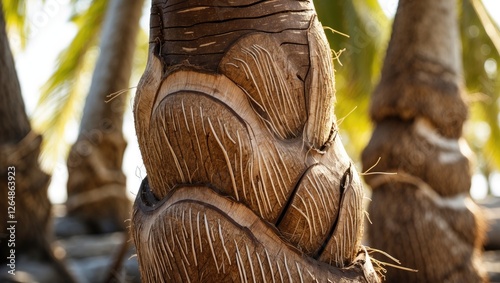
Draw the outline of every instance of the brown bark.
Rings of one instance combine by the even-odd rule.
[[[14,264],[10,269],[17,270],[21,267],[15,265],[22,256],[33,258],[51,265],[55,268],[60,276],[60,282],[73,282],[73,278],[53,254],[49,241],[51,237],[50,225],[51,205],[47,195],[47,191],[50,181],[50,176],[41,170],[38,160],[40,152],[42,137],[32,131],[26,112],[16,71],[6,32],[2,3],[0,3],[0,125],[0,193],[1,198],[0,205],[0,264]]]
[[[132,67],[133,54],[135,47],[135,41],[138,30],[143,1],[130,1],[110,0],[103,28],[100,48],[101,52],[93,76],[91,87],[86,101],[78,138],[72,148],[67,162],[69,175],[67,188],[68,192],[67,208],[69,216],[76,217],[86,223],[92,231],[97,233],[124,230],[126,226],[125,220],[130,217],[130,203],[126,194],[126,179],[122,169],[123,156],[126,145],[122,131],[123,119]],[[125,92],[121,95],[108,102],[110,95],[119,91]]]
[[[2,69],[0,73],[0,131],[0,168],[2,175],[1,190],[2,194],[1,209],[2,220],[0,226],[2,233],[2,243],[1,247],[2,253],[2,262],[6,261],[6,254],[10,250],[5,242],[9,236],[7,229],[8,215],[7,211],[8,201],[7,197],[9,191],[14,191],[14,202],[17,209],[14,215],[19,224],[16,230],[16,245],[18,251],[27,250],[28,243],[39,249],[44,245],[46,239],[51,206],[47,196],[47,189],[50,177],[40,169],[38,162],[38,156],[40,148],[41,137],[31,131],[31,127],[26,114],[13,58],[11,53],[5,28],[5,23],[2,11],[0,15],[0,65]],[[15,181],[8,186],[8,172],[14,172]]]
[[[10,48],[5,28],[5,21],[3,15],[3,10],[0,10],[2,12],[0,16],[0,66],[2,69],[0,73],[0,105],[1,109],[0,114],[1,121],[0,126],[0,144],[14,144],[18,142],[29,133],[31,129],[27,115],[26,115],[24,103],[22,99],[21,90],[17,76],[14,62]]]
[[[484,236],[484,222],[480,211],[470,198],[469,193],[471,178],[469,159],[472,154],[461,137],[462,127],[467,115],[467,109],[462,97],[461,65],[456,5],[454,0],[438,1],[401,0],[394,20],[393,31],[383,68],[381,80],[372,97],[371,117],[377,123],[372,137],[362,155],[364,171],[381,160],[373,171],[398,173],[394,175],[366,175],[365,180],[374,189],[369,213],[373,223],[368,230],[369,242],[371,246],[385,251],[400,260],[403,266],[419,270],[415,273],[402,270],[390,269],[387,275],[388,282],[478,282],[486,280],[478,263],[481,253],[481,247]]]
[[[148,176],[136,200],[132,222],[132,231],[137,248],[142,278],[147,282],[173,281],[177,282],[220,281],[225,282],[253,280],[262,281],[280,280],[370,282],[377,281],[368,256],[360,245],[363,213],[362,202],[363,192],[359,178],[338,137],[333,107],[335,97],[332,58],[322,27],[316,17],[312,1],[218,1],[192,1],[153,1],[151,13],[150,53],[146,70],[139,85],[135,103],[135,119],[138,138]]]

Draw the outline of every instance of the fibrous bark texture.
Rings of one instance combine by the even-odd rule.
[[[363,153],[363,164],[365,171],[381,160],[373,170],[398,173],[394,175],[366,175],[365,180],[374,189],[369,213],[373,223],[368,230],[370,246],[383,250],[400,260],[403,266],[419,270],[415,273],[402,270],[391,269],[387,275],[388,282],[480,282],[485,279],[479,266],[480,251],[484,230],[481,213],[469,196],[471,173],[469,162],[471,154],[465,142],[461,137],[462,127],[467,115],[467,109],[462,97],[461,67],[456,2],[452,0],[440,1],[401,0],[395,17],[392,36],[384,64],[381,80],[372,97],[371,115],[376,124],[372,138]]]
[[[211,281],[224,282],[319,281],[372,282],[377,280],[368,256],[360,245],[363,213],[362,203],[363,193],[360,180],[338,137],[334,113],[334,77],[331,54],[321,25],[317,19],[312,2],[283,0],[277,1],[191,1],[153,1],[151,12],[150,54],[147,67],[139,85],[134,107],[136,128],[142,154],[148,175],[137,197],[132,220],[132,229],[143,279],[147,282],[196,282]]]
[[[86,101],[78,138],[71,149],[67,163],[68,169],[68,199],[67,203],[68,215],[78,218],[88,225],[91,231],[98,233],[124,230],[126,226],[125,220],[130,217],[130,203],[126,194],[126,179],[122,169],[123,156],[126,145],[122,131],[124,111],[128,95],[126,95],[132,70],[132,61],[143,1],[132,1],[110,0],[102,32],[100,49],[101,53],[97,62],[89,94]],[[123,94],[110,99],[115,92],[123,92]]]

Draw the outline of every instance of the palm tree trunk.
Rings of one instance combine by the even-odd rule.
[[[67,189],[68,193],[68,215],[76,217],[84,221],[94,233],[107,232],[125,229],[126,225],[124,221],[130,217],[130,203],[126,194],[126,179],[122,169],[123,156],[126,145],[122,132],[123,119],[124,111],[128,96],[123,94],[110,101],[109,95],[119,91],[127,92],[132,69],[132,62],[138,30],[143,1],[130,1],[110,0],[101,37],[100,54],[93,76],[91,87],[85,105],[78,138],[71,149],[67,164],[69,173]]]
[[[372,246],[385,251],[401,260],[403,266],[418,269],[417,273],[391,269],[387,275],[388,282],[479,282],[485,279],[477,264],[484,232],[484,224],[480,212],[469,196],[471,181],[471,172],[469,160],[472,156],[465,142],[461,137],[463,124],[467,116],[467,108],[462,98],[462,72],[456,6],[455,0],[434,1],[401,0],[394,20],[392,37],[388,48],[380,82],[372,97],[371,116],[376,125],[372,138],[363,153],[364,171],[376,164],[379,157],[381,162],[372,170],[386,172],[397,172],[397,175],[366,175],[365,180],[374,189],[369,213],[373,223],[369,228],[369,241]]]
[[[16,71],[6,32],[2,3],[0,2],[0,142],[0,175],[2,180],[0,184],[0,194],[2,198],[0,202],[0,244],[0,262],[14,272],[22,267],[16,265],[21,257],[30,258],[35,258],[52,265],[60,276],[61,282],[73,282],[73,278],[59,260],[55,258],[50,245],[51,231],[49,226],[52,206],[46,194],[51,177],[41,170],[38,160],[42,137],[32,131],[26,112]],[[10,275],[1,274],[4,279]]]
[[[0,168],[3,180],[0,186],[4,198],[1,202],[1,237],[7,240],[9,235],[5,234],[8,217],[7,211],[9,186],[14,191],[17,210],[14,216],[20,223],[27,221],[22,225],[18,225],[16,232],[16,239],[19,247],[23,247],[22,243],[28,243],[37,240],[35,246],[40,246],[45,239],[50,215],[51,205],[46,194],[50,177],[41,170],[38,163],[38,156],[40,148],[41,136],[32,132],[23,101],[14,63],[5,29],[5,23],[2,11],[0,15],[0,61],[2,68],[0,72],[0,128]],[[43,232],[40,236],[28,227],[27,223],[32,223]],[[9,249],[2,239],[2,263],[5,259],[4,255]],[[8,175],[16,178],[11,185],[7,185]],[[31,213],[34,218],[30,218]],[[29,204],[37,204],[32,206]]]
[[[150,51],[147,67],[139,85],[135,103],[135,119],[140,148],[148,174],[137,196],[132,221],[132,231],[137,249],[142,277],[145,282],[214,282],[295,280],[327,282],[349,279],[355,282],[378,282],[366,252],[361,246],[363,210],[362,205],[363,192],[360,180],[338,137],[334,112],[334,75],[330,50],[311,1],[223,1],[200,4],[195,0],[173,2],[153,1],[151,12]]]

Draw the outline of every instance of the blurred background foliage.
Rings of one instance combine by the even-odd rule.
[[[336,115],[342,121],[341,128],[344,143],[351,157],[358,163],[360,154],[370,137],[372,128],[368,112],[371,92],[378,82],[383,60],[390,35],[392,19],[388,19],[377,0],[357,0],[349,1],[315,0],[318,16],[324,25],[350,36],[348,37],[326,31],[334,54],[342,53],[339,59],[342,65],[335,61],[337,97]],[[459,22],[462,41],[465,88],[465,100],[469,103],[470,109],[469,119],[464,128],[464,135],[476,156],[475,173],[484,176],[490,193],[494,174],[499,174],[500,166],[500,74],[498,67],[500,60],[500,29],[486,10],[482,0],[459,0]]]
[[[470,104],[470,119],[465,129],[465,135],[477,158],[477,171],[486,177],[489,191],[491,189],[493,172],[498,172],[500,168],[500,75],[498,68],[500,61],[500,30],[486,10],[481,0],[462,0],[461,5],[461,13],[460,28],[462,40],[464,73],[465,83],[469,93],[468,97]]]
[[[344,145],[352,158],[357,161],[362,150],[367,143],[371,135],[371,124],[368,112],[371,92],[378,82],[386,47],[390,34],[390,21],[382,10],[377,0],[356,0],[350,1],[334,0],[314,0],[319,19],[324,25],[349,36],[347,37],[338,33],[332,32],[328,29],[325,30],[335,57],[338,56],[338,60],[334,60],[337,96],[336,113],[340,126]]]
[[[372,127],[368,112],[371,92],[378,82],[386,47],[390,36],[392,19],[385,14],[377,0],[314,0],[320,20],[324,26],[335,58],[337,99],[336,114],[339,120],[343,142],[350,156],[359,164],[359,155],[370,138]],[[467,90],[466,99],[470,105],[470,118],[464,129],[464,135],[477,156],[477,173],[487,177],[500,170],[500,73],[497,66],[500,61],[500,30],[486,10],[481,0],[457,0],[460,10],[459,20],[462,40],[465,85]],[[43,161],[46,168],[52,168],[59,159],[67,154],[69,147],[62,138],[70,123],[79,121],[90,82],[90,78],[98,53],[99,35],[108,0],[69,0],[73,8],[72,16],[70,20],[79,30],[67,48],[61,52],[55,69],[42,89],[38,105],[32,117],[32,122],[35,128],[44,134]],[[21,46],[26,46],[26,34],[30,32],[26,20],[27,0],[2,0],[9,31],[20,34]],[[145,67],[148,47],[148,31],[144,29],[139,36],[135,55],[134,82],[138,80]],[[146,1],[145,11],[149,11],[150,2]]]

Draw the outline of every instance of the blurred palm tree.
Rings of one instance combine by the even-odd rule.
[[[44,264],[46,268],[54,270],[57,282],[74,282],[72,276],[55,255],[48,240],[51,234],[50,218],[52,206],[47,196],[47,190],[50,180],[50,176],[41,170],[38,159],[42,137],[32,129],[27,116],[15,65],[5,27],[2,2],[0,2],[0,59],[1,65],[0,82],[0,176],[10,182],[0,182],[0,193],[9,199],[0,203],[1,210],[10,214],[2,213],[0,227],[1,231],[7,231],[9,226],[13,233],[14,245],[1,245],[0,250],[2,264],[13,263],[12,259],[27,257],[35,258]],[[9,233],[0,233],[0,242],[7,243]],[[8,275],[0,275],[0,282],[11,281]],[[24,224],[17,227],[17,221]],[[12,270],[15,271],[15,264]]]
[[[351,1],[331,0],[314,0],[319,18],[324,26],[334,29],[328,36],[336,61],[336,83],[338,102],[336,112],[342,123],[340,127],[345,144],[350,156],[356,157],[368,141],[372,128],[368,115],[369,95],[379,78],[383,57],[390,33],[390,20],[383,12],[377,0],[355,0]],[[70,21],[78,26],[78,32],[69,46],[60,54],[56,69],[42,90],[38,106],[33,117],[34,127],[44,133],[45,139],[43,154],[45,163],[52,167],[61,156],[67,154],[69,147],[64,141],[64,134],[69,124],[74,121],[78,122],[82,111],[84,95],[87,91],[88,78],[95,63],[96,56],[93,50],[97,50],[98,38],[108,0],[91,0],[81,9],[75,9]],[[462,0],[462,8],[460,20],[464,55],[463,60],[467,87],[471,93],[483,93],[471,96],[471,119],[465,133],[468,140],[477,154],[480,173],[487,174],[500,169],[500,148],[494,142],[500,140],[499,118],[500,74],[497,70],[497,65],[500,61],[499,52],[500,48],[499,29],[485,9],[481,0]],[[24,0],[3,0],[8,26],[25,35],[29,30],[26,26],[26,4]],[[147,34],[143,30],[138,39],[138,47],[135,63],[135,70],[143,71],[147,50]],[[78,1],[72,0],[73,5]]]
[[[336,54],[341,53],[339,59],[342,65],[336,62],[336,84],[338,101],[336,112],[340,119],[345,118],[340,126],[349,156],[357,156],[368,140],[371,132],[371,124],[368,117],[369,96],[379,78],[381,64],[389,37],[390,21],[384,13],[376,0],[335,1],[323,0],[315,0],[320,20],[325,25],[350,36],[348,37],[335,33],[329,34],[330,43]],[[463,52],[464,76],[469,93],[470,111],[470,120],[465,128],[465,135],[477,157],[477,172],[488,177],[491,173],[500,170],[500,115],[500,72],[497,67],[500,62],[500,30],[487,11],[481,0],[461,0],[460,24]]]
[[[69,151],[69,145],[65,140],[65,134],[69,126],[78,126],[81,116],[86,95],[89,89],[90,81],[99,52],[99,37],[109,0],[99,0],[83,1],[71,0],[72,14],[69,21],[76,26],[78,31],[68,46],[59,54],[55,69],[42,88],[38,104],[31,118],[33,127],[44,134],[44,140],[42,154],[42,165],[48,170],[52,170],[59,160],[66,157]],[[30,33],[29,24],[26,19],[28,14],[26,0],[3,0],[7,24],[11,32],[16,32],[21,39],[21,47],[25,46]],[[147,58],[148,37],[146,31],[141,30],[137,40],[137,46],[135,58]],[[145,60],[134,59],[134,72],[141,73],[145,66]]]
[[[129,217],[130,203],[126,196],[125,177],[121,169],[126,143],[123,136],[122,129],[124,110],[128,100],[129,81],[133,64],[133,55],[137,45],[136,39],[143,1],[110,0],[106,1],[94,0],[80,12],[75,10],[71,20],[80,28],[68,48],[59,55],[58,66],[43,88],[38,107],[34,115],[33,123],[41,129],[48,141],[45,145],[45,157],[49,154],[48,160],[54,163],[67,154],[64,139],[65,130],[71,120],[77,119],[81,122],[78,139],[72,147],[68,160],[68,200],[66,204],[68,216],[83,222],[90,232],[106,232],[125,229],[124,220]],[[96,64],[90,90],[84,85],[88,67],[94,68]],[[96,63],[91,50],[97,49],[96,44],[103,48]],[[83,117],[79,118],[83,105],[85,105]],[[107,205],[102,206],[100,201],[105,201]],[[88,93],[84,103],[84,93]]]
[[[99,47],[101,50],[93,74],[90,89],[86,98],[80,125],[78,138],[72,146],[67,160],[68,178],[67,186],[68,198],[66,203],[67,215],[83,223],[94,233],[107,233],[126,229],[125,220],[130,217],[130,202],[126,194],[126,177],[122,169],[124,151],[127,143],[123,134],[123,123],[125,108],[127,104],[129,84],[133,66],[133,55],[136,48],[136,38],[139,28],[139,22],[142,12],[143,0],[130,1],[126,0],[109,0],[101,34]]]
[[[373,222],[366,235],[371,246],[384,251],[399,259],[404,266],[417,269],[416,275],[404,270],[391,269],[387,277],[387,282],[486,282],[484,273],[476,262],[480,260],[482,240],[484,236],[483,217],[480,210],[469,198],[471,179],[468,148],[462,139],[464,122],[467,118],[467,107],[464,101],[463,88],[464,81],[460,54],[461,50],[456,0],[400,0],[395,17],[390,41],[382,70],[382,76],[372,95],[370,110],[371,118],[376,125],[371,140],[362,153],[363,169],[368,170],[376,165],[374,171],[393,172],[398,174],[366,174],[365,180],[373,190],[368,211]]]

